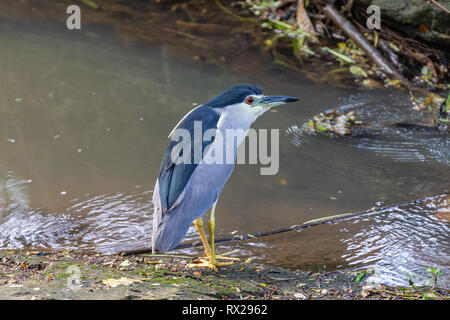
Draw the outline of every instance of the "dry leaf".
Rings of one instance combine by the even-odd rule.
[[[136,282],[140,283],[141,282],[139,279],[135,279],[123,277],[119,279],[112,279],[102,280],[103,283],[111,287],[115,287],[121,285],[129,285]]]
[[[130,265],[130,263],[128,259],[126,260],[125,260],[119,265],[122,267],[126,267]]]
[[[313,35],[317,33],[316,32],[304,6],[304,0],[300,0],[298,1],[297,12],[297,21],[298,27]]]
[[[428,27],[426,25],[422,24],[421,24],[419,28],[420,30],[420,32],[425,33],[428,31]]]

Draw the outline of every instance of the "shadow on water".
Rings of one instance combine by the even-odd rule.
[[[379,203],[392,204],[444,192],[449,188],[449,156],[448,135],[427,136],[414,134],[400,129],[383,132],[381,136],[358,139],[332,139],[316,136],[301,136],[296,129],[316,113],[337,106],[358,109],[369,121],[382,123],[396,120],[418,121],[423,117],[412,111],[407,94],[396,91],[345,90],[314,83],[299,75],[293,75],[266,61],[253,73],[231,72],[195,59],[175,57],[165,46],[154,48],[123,45],[110,31],[100,28],[72,36],[51,25],[29,27],[0,20],[0,89],[0,248],[21,248],[90,249],[107,253],[149,245],[151,232],[152,191],[169,133],[182,116],[196,105],[209,99],[234,83],[250,82],[262,86],[266,93],[299,96],[300,102],[267,114],[255,123],[254,128],[280,128],[280,170],[276,176],[260,176],[259,166],[239,164],[219,200],[216,226],[218,237],[255,232],[287,226],[317,218],[352,211],[362,211]],[[444,270],[444,284],[449,285],[449,249],[448,223],[435,217],[435,213],[447,206],[442,199],[431,204],[391,211],[244,243],[219,246],[220,250],[240,248],[242,257],[255,257],[269,263],[295,268],[375,268],[375,280],[393,284],[405,284],[407,273],[414,273],[421,282],[426,276],[425,268],[434,265]],[[195,230],[190,228],[186,240],[198,239]],[[196,253],[202,250],[196,249],[183,252]]]

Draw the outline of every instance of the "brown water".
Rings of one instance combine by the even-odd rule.
[[[87,249],[110,253],[150,244],[152,220],[152,190],[167,143],[167,136],[179,119],[197,103],[203,103],[234,83],[253,83],[261,86],[267,94],[280,94],[300,97],[300,102],[278,108],[278,112],[268,113],[255,123],[255,128],[277,128],[281,130],[279,174],[272,176],[261,176],[256,165],[239,165],[223,191],[216,212],[217,237],[227,237],[232,233],[253,233],[291,225],[317,218],[350,211],[361,211],[376,205],[398,203],[448,191],[450,184],[448,135],[412,133],[400,130],[387,130],[378,137],[339,139],[302,135],[298,129],[313,115],[332,107],[359,110],[364,118],[376,123],[419,120],[422,116],[411,110],[408,96],[398,91],[345,90],[313,83],[308,79],[266,62],[252,74],[245,74],[193,59],[176,57],[165,47],[126,46],[110,32],[99,28],[73,34],[57,24],[23,25],[2,20],[0,24],[0,248],[24,248]],[[246,242],[219,246],[219,251],[239,248],[241,258],[255,257],[269,263],[296,268],[374,268],[373,281],[402,285],[407,284],[408,274],[416,274],[414,281],[423,283],[428,276],[425,269],[433,265],[444,270],[443,285],[449,287],[449,225],[434,216],[447,205],[443,196],[427,204],[389,210],[378,214]],[[191,227],[186,240],[198,239],[195,230]],[[196,249],[185,249],[184,253],[197,253]]]

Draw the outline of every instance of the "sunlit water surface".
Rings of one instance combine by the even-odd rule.
[[[88,28],[82,32],[69,32],[59,25],[34,23],[27,26],[0,20],[0,248],[25,248],[86,249],[110,253],[149,245],[152,228],[152,191],[169,133],[182,116],[197,104],[204,102],[235,83],[253,83],[261,86],[267,94],[280,94],[300,97],[300,102],[284,106],[266,114],[254,124],[255,128],[280,129],[280,168],[277,175],[261,177],[258,165],[239,165],[223,191],[216,212],[217,238],[275,229],[339,213],[364,210],[377,205],[387,205],[447,192],[449,188],[449,138],[442,134],[423,134],[391,129],[375,137],[336,139],[317,136],[304,136],[298,129],[313,115],[330,108],[357,109],[371,123],[414,122],[423,117],[411,109],[408,96],[398,91],[345,90],[317,84],[267,62],[252,74],[231,71],[193,59],[175,57],[167,47],[143,47],[125,45],[108,30]],[[449,206],[445,195],[425,203],[390,209],[379,213],[295,232],[284,233],[251,241],[220,245],[219,251],[239,248],[242,258],[253,257],[272,264],[301,269],[373,268],[372,281],[405,286],[411,273],[416,283],[423,283],[429,276],[425,269],[434,266],[443,269],[442,286],[450,287],[449,224],[435,215]],[[197,240],[195,229],[191,228],[185,240]],[[184,253],[196,254],[202,249],[185,249]]]

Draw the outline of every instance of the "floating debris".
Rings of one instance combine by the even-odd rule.
[[[400,128],[408,130],[412,130],[418,132],[434,132],[448,133],[450,129],[448,125],[448,120],[447,109],[450,104],[450,97],[442,104],[433,124],[397,123],[379,123],[375,124],[365,123],[358,119],[358,115],[357,111],[353,110],[346,112],[335,109],[331,109],[320,113],[314,116],[303,125],[300,130],[301,132],[309,135],[314,134],[319,134],[331,137],[358,136],[369,134],[379,134],[383,129],[388,127],[395,128]]]
[[[347,113],[341,113],[334,109],[330,109],[315,116],[302,126],[302,131],[306,133],[311,134],[317,133],[322,134],[333,137],[336,136],[343,136],[348,135],[352,133],[352,126],[361,124],[362,122],[357,120],[355,115],[355,111],[351,111]]]

